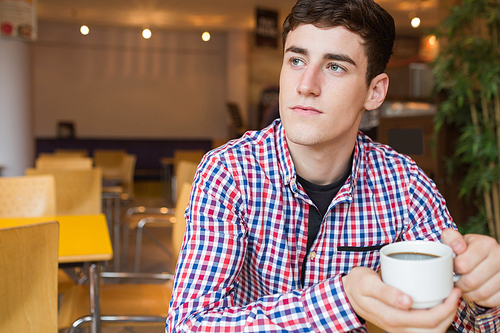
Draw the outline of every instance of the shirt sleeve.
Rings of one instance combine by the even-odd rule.
[[[406,226],[403,238],[407,240],[418,239],[427,239],[435,241],[440,241],[442,231],[447,228],[452,228],[457,229],[456,225],[453,221],[446,206],[446,202],[432,181],[419,169],[415,166],[414,172],[410,173],[415,176],[411,178],[409,210],[409,219],[410,223]],[[485,309],[470,302],[460,299],[457,313],[453,323],[454,328],[459,332],[473,332],[477,333],[482,332],[500,332],[500,307],[491,309]]]
[[[500,307],[493,308],[489,309],[483,308],[471,302],[462,301],[459,305],[459,309],[455,318],[453,325],[458,332],[472,332],[479,333],[500,332]]]
[[[244,203],[239,188],[237,175],[229,173],[226,166],[215,160],[202,166],[197,173],[191,195],[190,203],[186,211],[187,226],[175,273],[174,289],[166,324],[166,332],[330,332],[365,331],[351,307],[344,292],[340,275],[326,280],[306,289],[291,290],[283,294],[265,295],[247,304],[236,306],[233,291],[238,281],[239,274],[246,258],[247,244]]]

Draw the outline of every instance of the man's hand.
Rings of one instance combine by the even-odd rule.
[[[500,246],[496,240],[490,237],[482,235],[471,234],[463,236],[457,231],[453,229],[445,229],[442,234],[442,242],[450,246],[457,256],[454,260],[454,265],[455,273],[462,275],[455,285],[462,290],[463,298],[484,307],[495,307],[500,306]]]
[[[412,301],[410,297],[397,289],[384,283],[376,272],[368,268],[362,267],[356,267],[347,275],[343,277],[343,282],[344,288],[350,303],[354,310],[358,315],[390,333],[403,332],[446,332],[454,318],[457,310],[459,298],[461,294],[459,288],[454,288],[449,297],[442,303],[428,310],[411,310]]]

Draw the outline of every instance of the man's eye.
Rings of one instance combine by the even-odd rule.
[[[342,67],[336,64],[330,64],[328,67],[330,70],[336,72],[345,70]]]
[[[291,60],[291,64],[295,66],[301,65],[302,61],[300,59],[296,58],[292,58]]]

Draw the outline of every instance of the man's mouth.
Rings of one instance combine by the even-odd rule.
[[[291,109],[295,112],[299,114],[308,115],[318,115],[322,113],[321,111],[313,107],[309,106],[295,105],[297,106],[292,107]]]

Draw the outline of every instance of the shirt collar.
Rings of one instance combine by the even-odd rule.
[[[274,122],[275,135],[277,154],[279,162],[279,166],[282,179],[285,186],[291,186],[292,191],[296,192],[296,171],[286,142],[285,131],[282,123],[279,119]],[[358,179],[361,166],[366,155],[363,148],[365,146],[364,141],[366,140],[366,136],[360,132],[357,135],[356,143],[354,149],[354,154],[350,180],[349,192],[352,196],[353,192]]]
[[[364,155],[363,144],[363,137],[364,135],[360,132],[359,131],[356,139],[356,143],[354,147],[354,151],[353,162],[350,181],[350,189],[351,197],[353,193],[358,180],[359,175],[361,166],[363,162]]]
[[[288,147],[286,140],[285,131],[282,123],[280,119],[279,119],[274,122],[276,146],[276,155],[278,157],[280,172],[283,182],[285,186],[292,185],[292,187],[296,187],[296,176],[295,167],[292,160]]]

